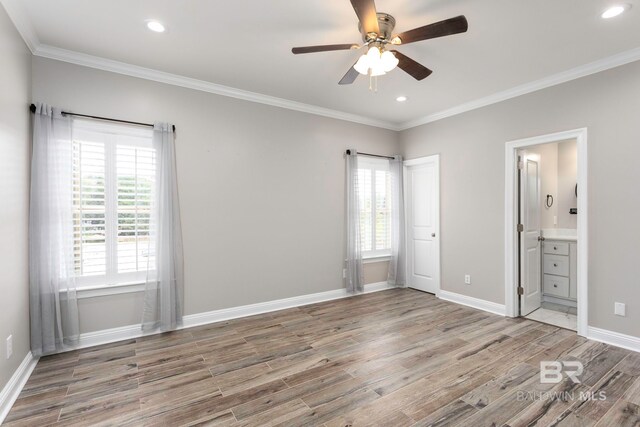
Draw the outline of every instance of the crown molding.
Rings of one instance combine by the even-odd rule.
[[[33,55],[116,73],[225,96],[302,112],[396,131],[401,131],[427,124],[524,95],[640,60],[640,48],[633,49],[531,82],[503,91],[445,110],[399,124],[381,121],[376,119],[289,100],[230,87],[116,61],[51,46],[38,44]]]
[[[19,0],[0,0],[5,9],[33,55],[97,69],[225,96],[316,115],[397,131],[402,131],[464,113],[547,88],[640,60],[640,48],[623,52],[521,85],[438,112],[401,123],[386,122],[373,118],[326,108],[244,90],[125,63],[43,44],[39,40],[31,22]]]
[[[400,130],[397,124],[373,118],[303,103],[226,86],[117,61],[60,48],[40,43],[39,39],[22,3],[18,0],[0,0],[11,20],[33,55],[120,74],[229,97],[335,119],[396,131]]]
[[[276,97],[248,91],[192,78],[95,56],[43,44],[39,44],[34,52],[35,56],[52,59],[101,70],[167,84],[253,102],[321,116],[397,131],[397,124],[376,119]]]
[[[0,2],[19,33],[32,53],[34,53],[40,43],[34,28],[24,9],[24,6],[17,0],[0,0]]]
[[[507,100],[557,85],[610,69],[640,60],[640,47],[620,53],[586,64],[531,82],[472,101],[459,105],[455,107],[402,123],[399,127],[401,131],[457,115]]]

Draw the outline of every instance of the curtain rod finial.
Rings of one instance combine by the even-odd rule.
[[[35,113],[36,112],[36,108],[35,104],[31,103],[33,104],[30,104],[30,109],[31,113]]]

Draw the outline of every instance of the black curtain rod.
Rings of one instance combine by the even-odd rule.
[[[73,113],[62,111],[61,114],[64,115],[79,117],[94,119],[98,120],[109,121],[128,124],[149,127],[153,128],[155,124],[151,124],[131,121],[116,119],[97,116]],[[35,104],[30,104],[30,111],[35,114],[36,108]],[[175,125],[173,125],[173,130],[175,133]]]
[[[391,160],[395,159],[394,157],[390,156],[386,156],[382,155],[372,154],[360,152],[357,152],[354,154],[359,155],[368,156],[372,157],[389,159]],[[351,155],[351,150],[346,150],[346,154],[349,155]]]

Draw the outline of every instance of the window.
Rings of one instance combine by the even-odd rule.
[[[363,258],[369,258],[383,256],[389,256],[391,252],[391,180],[388,160],[358,157],[358,181],[360,197],[360,220]]]
[[[73,123],[73,175],[74,265],[78,287],[139,283],[145,280],[148,264],[153,267],[155,263],[150,237],[150,222],[155,175],[155,153],[152,147],[152,130],[76,119]]]

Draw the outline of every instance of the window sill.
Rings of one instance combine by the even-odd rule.
[[[377,263],[380,262],[386,262],[391,260],[391,255],[374,255],[372,256],[364,256],[363,259],[363,264]]]
[[[146,288],[146,283],[134,282],[136,283],[128,283],[112,285],[105,285],[89,286],[76,289],[77,298],[82,299],[121,294],[130,293],[144,292]]]

